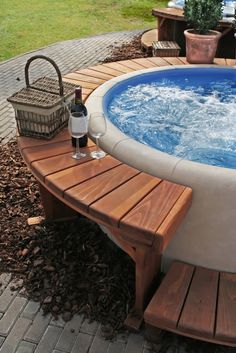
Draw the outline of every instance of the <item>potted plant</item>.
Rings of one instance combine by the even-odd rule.
[[[184,30],[184,34],[186,39],[186,58],[189,63],[207,64],[213,62],[216,52],[219,40],[221,36],[220,32],[214,30],[217,26],[219,21],[222,17],[222,13],[223,9],[221,0],[185,0],[184,11],[184,16],[188,25],[191,29]]]

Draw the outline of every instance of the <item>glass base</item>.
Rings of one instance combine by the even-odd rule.
[[[77,152],[78,153],[74,152],[72,155],[72,159],[73,158],[78,160],[87,156],[86,155],[85,153]]]
[[[90,153],[90,156],[95,159],[99,159],[105,157],[106,155],[106,153],[104,151],[100,150],[96,151],[94,151]]]

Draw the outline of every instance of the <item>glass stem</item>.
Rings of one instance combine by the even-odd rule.
[[[98,153],[99,149],[99,139],[100,138],[96,137],[96,150]]]
[[[80,155],[79,139],[80,138],[76,138],[76,147],[75,151],[76,155]]]

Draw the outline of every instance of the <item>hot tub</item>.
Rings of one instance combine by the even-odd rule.
[[[235,252],[236,248],[236,170],[231,168],[224,168],[191,161],[159,151],[135,140],[122,132],[108,120],[108,127],[106,135],[101,139],[101,145],[104,150],[123,162],[140,170],[171,181],[189,186],[193,189],[193,202],[185,221],[179,229],[176,235],[165,252],[163,258],[163,266],[164,270],[168,267],[172,259],[177,259],[198,265],[215,269],[236,272]],[[174,66],[166,68],[141,70],[112,79],[95,90],[86,103],[89,112],[96,111],[104,111],[107,115],[107,106],[112,96],[109,92],[114,92],[128,80],[132,83],[145,80],[145,76],[159,73],[168,77],[168,73],[173,73],[173,69],[181,77],[185,69],[192,70],[199,70],[197,66],[190,65],[182,67]],[[215,70],[215,66],[201,66],[201,70]],[[232,68],[232,74],[234,78],[236,71]],[[222,71],[228,68],[222,66]]]

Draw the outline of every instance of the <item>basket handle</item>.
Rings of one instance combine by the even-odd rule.
[[[51,63],[54,67],[56,71],[58,76],[59,86],[59,92],[60,96],[63,96],[64,94],[64,88],[63,86],[61,73],[56,63],[50,58],[46,56],[42,55],[36,55],[28,59],[28,60],[25,66],[25,77],[26,87],[28,88],[30,87],[29,78],[29,67],[31,62],[37,59],[44,59]]]

